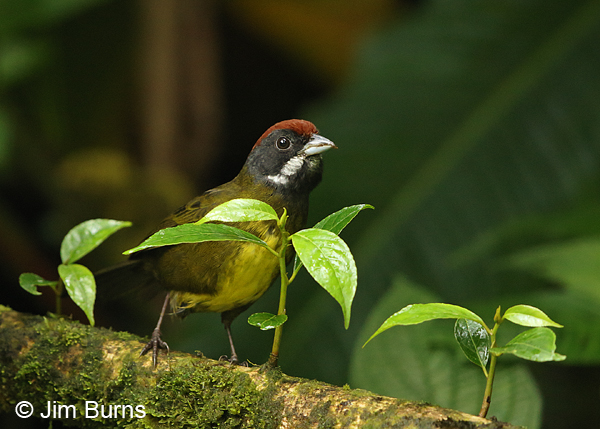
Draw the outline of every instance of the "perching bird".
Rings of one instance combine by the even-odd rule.
[[[96,277],[101,285],[103,276],[109,275],[113,281],[117,278],[159,284],[168,291],[157,325],[148,344],[142,349],[141,356],[153,349],[153,362],[156,367],[158,348],[169,349],[161,338],[160,326],[169,301],[175,314],[182,317],[191,312],[219,312],[231,346],[231,362],[238,362],[230,328],[233,320],[266,292],[279,274],[278,260],[265,249],[255,244],[236,241],[215,241],[192,244],[185,244],[149,249],[133,254],[126,263],[101,273]],[[166,228],[197,221],[218,205],[235,198],[258,199],[272,206],[280,217],[285,207],[289,217],[285,228],[291,235],[304,227],[307,220],[310,192],[321,182],[323,167],[321,153],[336,146],[329,140],[319,135],[315,126],[309,121],[293,119],[280,122],[269,128],[256,142],[239,174],[231,181],[205,192],[177,210],[160,224],[154,232]],[[281,241],[280,232],[274,221],[256,221],[230,224],[262,238],[274,249]],[[293,255],[288,252],[288,263]]]

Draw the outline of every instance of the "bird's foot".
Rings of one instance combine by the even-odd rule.
[[[157,366],[158,360],[158,350],[161,349],[166,350],[169,354],[169,348],[168,344],[161,339],[161,333],[160,329],[156,328],[153,332],[150,340],[144,347],[140,353],[140,357],[143,356],[151,350],[153,351],[152,358],[154,368],[158,367]]]
[[[236,353],[229,358],[225,355],[220,356],[218,360],[223,362],[227,361],[233,365],[248,367],[248,362],[246,361],[240,362]]]

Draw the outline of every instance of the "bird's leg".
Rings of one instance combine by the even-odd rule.
[[[232,320],[227,319],[223,321],[223,323],[227,333],[230,345],[231,351],[231,355],[229,359],[227,360],[233,364],[238,364],[239,360],[236,352],[235,349],[231,332],[231,326]]]
[[[152,359],[154,368],[158,367],[157,366],[158,360],[158,349],[165,349],[169,354],[169,348],[168,344],[161,339],[161,334],[160,327],[162,323],[170,298],[170,294],[167,294],[156,326],[152,333],[150,341],[146,344],[140,353],[140,357],[141,356],[145,355],[148,351],[152,349],[153,351]]]
[[[251,305],[245,305],[247,306],[240,307],[221,313],[221,319],[227,333],[231,350],[231,355],[229,359],[226,358],[226,356],[222,356],[219,360],[227,360],[233,364],[239,364],[239,360],[235,349],[231,332],[231,325],[234,319],[241,313],[247,309]]]

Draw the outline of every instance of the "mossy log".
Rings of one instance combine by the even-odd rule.
[[[52,418],[77,427],[174,428],[331,428],[510,428],[514,426],[419,402],[405,401],[373,394],[364,390],[333,386],[325,383],[288,376],[277,370],[265,370],[258,367],[242,367],[172,351],[167,359],[163,358],[156,370],[152,368],[151,359],[137,357],[143,344],[141,338],[130,334],[92,327],[59,318],[26,315],[0,305],[0,410],[15,414],[18,402],[28,401],[34,408],[32,418]],[[20,412],[31,411],[26,404],[21,404]]]

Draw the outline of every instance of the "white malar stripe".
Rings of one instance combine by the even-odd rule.
[[[289,176],[281,175],[283,174],[280,174],[276,175],[271,175],[267,176],[267,180],[274,184],[279,185],[284,185],[285,187],[289,181]]]
[[[286,162],[286,163],[282,168],[280,174],[287,176],[291,176],[298,172],[303,166],[305,160],[305,156],[301,155],[296,155]]]
[[[274,183],[282,185],[286,185],[289,181],[290,177],[297,173],[301,169],[304,164],[305,160],[305,155],[298,155],[293,157],[289,160],[284,165],[281,170],[277,175],[271,175],[267,176],[268,180]]]

